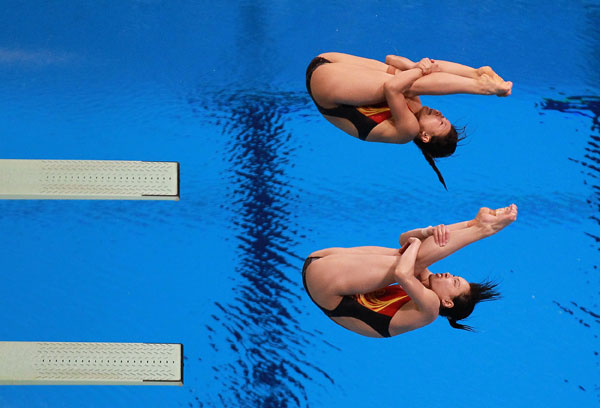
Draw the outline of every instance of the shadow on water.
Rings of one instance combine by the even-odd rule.
[[[301,234],[290,208],[298,196],[285,173],[290,168],[296,144],[285,127],[285,117],[297,107],[306,105],[307,98],[303,95],[241,91],[234,94],[218,93],[217,98],[228,109],[226,114],[215,112],[209,116],[221,122],[223,137],[227,139],[225,156],[229,164],[223,178],[228,185],[227,202],[222,208],[231,214],[231,237],[236,240],[235,285],[233,289],[233,300],[214,302],[219,312],[213,316],[213,323],[208,326],[210,345],[215,352],[228,351],[231,362],[211,367],[220,386],[218,406],[249,406],[272,407],[309,406],[305,384],[313,381],[335,383],[329,375],[311,363],[306,351],[317,344],[314,335],[304,330],[296,317],[303,313],[298,307],[303,290],[300,284],[300,269],[303,259],[293,251]],[[200,101],[190,97],[187,102],[200,107]]]
[[[586,203],[592,208],[594,215],[589,218],[595,222],[596,228],[585,232],[593,241],[597,250],[600,251],[600,97],[594,96],[572,96],[561,100],[545,99],[541,104],[541,110],[555,111],[587,117],[591,119],[591,127],[583,158],[568,158],[574,162],[580,164],[586,177],[585,183],[590,186],[591,193]],[[572,317],[581,325],[591,330],[594,338],[598,339],[600,332],[600,311],[597,304],[591,305],[582,305],[581,301],[572,300],[567,303],[562,303],[554,299],[553,303],[568,316]],[[591,273],[594,279],[598,277],[598,265],[593,265]],[[593,385],[600,401],[600,382]],[[597,283],[586,279],[586,283],[597,289]],[[596,349],[593,354],[598,359],[600,353]],[[581,390],[586,391],[585,387],[578,385]]]

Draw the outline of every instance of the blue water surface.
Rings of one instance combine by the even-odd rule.
[[[180,342],[185,344],[185,385],[181,387],[0,387],[0,407],[207,407],[452,406],[596,406],[600,401],[600,323],[598,253],[600,246],[600,100],[598,66],[600,62],[599,1],[430,2],[254,1],[58,1],[50,2],[4,2],[0,26],[0,158],[180,161],[181,165],[181,202],[0,201],[0,248],[4,277],[0,290],[0,341],[43,341]],[[451,329],[444,320],[392,339],[367,339],[335,325],[314,306],[301,287],[300,267],[308,253],[327,246],[396,245],[400,233],[412,228],[471,219],[480,206],[498,207],[518,203],[519,220],[501,233],[469,247],[431,267],[434,272],[450,271],[476,281],[489,277],[501,281],[503,300],[479,306],[468,322],[480,330],[474,334]],[[454,157],[438,162],[450,190],[443,189],[415,146],[365,143],[344,134],[321,118],[304,89],[304,70],[314,55],[334,50],[382,60],[389,53],[451,60],[474,66],[489,65],[515,85],[510,98],[471,96],[422,97],[458,125],[466,126],[468,137]]]

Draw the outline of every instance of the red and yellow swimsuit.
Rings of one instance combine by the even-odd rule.
[[[399,285],[392,285],[364,295],[354,295],[353,297],[356,302],[362,306],[375,312],[381,314],[391,317],[404,305],[412,299],[410,298]]]
[[[373,120],[378,124],[392,117],[391,111],[389,107],[386,103],[380,103],[380,104],[369,106],[360,106],[355,108],[365,116]]]
[[[406,303],[410,302],[411,298],[406,293],[401,286],[394,284],[366,294],[361,294],[344,296],[336,308],[332,310],[326,309],[319,305],[312,297],[306,283],[306,270],[311,262],[321,257],[310,257],[306,259],[302,271],[303,283],[304,287],[312,301],[329,317],[351,317],[362,321],[368,325],[383,337],[390,337],[389,329],[389,325],[392,318]]]
[[[330,311],[319,306],[324,313],[330,317],[352,317],[362,321],[372,328],[383,337],[390,337],[389,329],[389,325],[393,316],[411,299],[399,285],[395,284],[363,295],[344,296],[341,302],[335,309]]]

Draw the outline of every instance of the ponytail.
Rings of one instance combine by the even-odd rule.
[[[459,329],[471,332],[475,332],[474,328],[470,326],[458,323],[456,319],[450,318],[448,316],[448,321],[451,326],[456,329]]]
[[[448,190],[444,179],[440,171],[437,167],[435,163],[434,158],[418,144],[417,144],[426,160],[433,169],[437,175],[439,180],[442,184],[446,190]]]
[[[447,191],[447,187],[445,181],[441,173],[435,163],[435,158],[447,157],[451,155],[455,152],[458,142],[464,139],[464,137],[459,137],[459,131],[452,125],[447,135],[442,137],[433,135],[427,143],[424,142],[417,136],[413,141],[419,148],[427,161],[436,173],[440,182],[441,182]],[[460,134],[464,133],[464,128],[460,129]]]

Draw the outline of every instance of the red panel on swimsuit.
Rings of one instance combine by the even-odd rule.
[[[412,299],[410,298],[399,285],[392,285],[364,295],[355,295],[354,297],[357,302],[363,306],[378,313],[391,317],[404,305]]]
[[[380,103],[380,104],[369,106],[361,106],[356,108],[359,112],[368,117],[374,121],[378,124],[392,117],[391,111],[389,107],[386,103]]]

